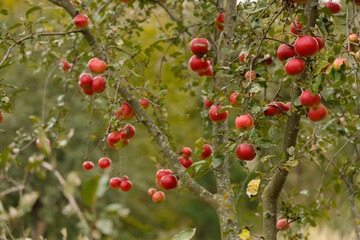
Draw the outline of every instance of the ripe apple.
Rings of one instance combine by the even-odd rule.
[[[316,106],[320,104],[321,102],[321,98],[320,94],[313,95],[310,91],[307,90],[303,92],[300,97],[300,101],[303,106]]]
[[[110,186],[113,188],[119,188],[121,181],[122,180],[118,177],[113,177],[115,178],[111,178],[109,182]]]
[[[182,156],[186,158],[191,157],[192,153],[192,152],[191,148],[187,147],[183,147],[180,153]]]
[[[347,59],[340,58],[336,58],[333,63],[332,65],[334,69],[338,71],[341,70],[341,67],[344,63],[345,65],[345,69],[349,68],[348,67],[348,63]]]
[[[214,72],[212,69],[212,68],[211,64],[208,69],[206,71],[202,72],[197,72],[198,76],[213,76]]]
[[[147,107],[148,109],[149,103],[150,103],[148,99],[140,99],[139,102],[142,108],[146,109]]]
[[[193,163],[193,160],[191,158],[179,157],[178,159],[181,165],[185,167],[186,168],[190,167]]]
[[[219,31],[223,31],[224,27],[224,24],[223,26],[225,19],[225,13],[220,13],[222,14],[218,14],[218,15],[214,22]]]
[[[235,92],[233,93],[229,96],[230,104],[235,107],[238,107],[242,105],[239,103],[238,103],[237,99],[239,95],[239,94]],[[241,101],[241,97],[239,97],[239,101]]]
[[[90,88],[91,89],[84,88],[81,90],[87,95],[93,95],[96,93]]]
[[[298,18],[297,20],[296,18],[292,24],[291,22],[291,31],[292,33],[297,35],[302,32],[302,28],[303,26],[302,24],[298,24],[299,22]],[[295,26],[294,24],[295,22]],[[295,27],[296,25],[296,29]]]
[[[121,139],[121,135],[117,132],[113,132],[109,134],[107,138],[107,141],[108,145],[114,148],[116,148],[114,144],[118,143]]]
[[[98,162],[98,166],[103,169],[107,168],[107,167],[111,166],[111,160],[109,158],[103,157],[104,158],[100,158]]]
[[[204,98],[204,104],[205,108],[209,109],[212,105],[213,105],[214,101],[209,100],[206,98]]]
[[[36,142],[36,146],[40,151],[42,148],[40,143],[40,139],[37,139]],[[46,145],[47,144],[50,148],[51,145],[50,140],[47,138],[45,138]]]
[[[249,79],[254,80],[255,80],[256,76],[256,73],[253,71],[247,71],[245,74],[245,80],[251,80]]]
[[[121,181],[125,181],[129,180],[129,179],[127,175],[123,175],[121,178]]]
[[[85,161],[83,164],[83,168],[86,170],[90,170],[94,168],[94,163],[91,161]]]
[[[3,113],[0,109],[0,124],[2,122],[4,118]]]
[[[319,121],[325,118],[326,118],[327,114],[327,109],[324,105],[320,104],[320,105],[309,109],[308,114],[309,118],[314,122]]]
[[[358,40],[358,35],[354,33],[352,34],[350,34],[348,38],[350,42],[357,42]]]
[[[64,60],[62,61],[61,61],[59,65],[62,66],[62,70],[65,71],[67,71],[71,69],[72,68],[72,64]]]
[[[219,110],[223,108],[223,106],[212,106],[209,112],[209,116],[211,120],[217,123],[220,123],[225,122],[228,117],[228,111],[225,111],[221,113],[218,113]]]
[[[248,115],[240,115],[242,116],[238,116],[235,121],[235,125],[238,130],[243,131],[249,130],[253,127],[254,123],[252,116]]]
[[[335,14],[339,13],[341,9],[341,5],[339,3],[335,2],[327,2],[325,5],[325,7],[329,8],[330,11],[334,14]]]
[[[239,55],[239,61],[244,64],[248,59],[248,58],[252,58],[255,57],[251,54],[246,55],[246,51],[244,50],[242,50]]]
[[[80,75],[78,84],[81,88],[86,89],[91,89],[92,80],[92,76],[91,75],[87,73],[84,73]]]
[[[306,67],[304,62],[300,59],[296,59],[296,58],[288,61],[285,66],[285,71],[286,69],[287,74],[291,75],[295,75],[300,74],[303,72],[304,72],[305,68]]]
[[[272,105],[279,105],[275,102],[271,102],[268,107],[264,112],[264,115],[267,116],[279,115],[278,116],[281,114],[281,110],[278,107],[274,106],[269,106]]]
[[[198,56],[200,57],[207,53],[208,53],[209,47],[210,45],[207,39],[203,38],[194,38],[190,43],[190,48],[193,54]]]
[[[157,171],[156,175],[156,179],[160,182],[162,177],[166,175],[168,175],[172,174],[172,171],[169,169],[161,169]]]
[[[212,152],[213,151],[211,146],[207,144],[204,144],[203,147],[203,151],[201,155],[200,154],[199,159],[205,159],[211,156]]]
[[[313,55],[317,52],[319,51],[319,46],[318,42],[314,37],[310,36],[302,36],[298,38],[297,38],[294,44],[294,47],[295,51],[298,55],[308,57]]]
[[[106,88],[106,82],[104,78],[100,76],[95,77],[92,81],[91,86],[91,90],[92,88],[93,92],[98,93],[102,93]]]
[[[153,203],[154,202],[163,202],[165,200],[165,196],[164,192],[160,191],[155,192],[152,196]]]
[[[132,182],[128,180],[122,180],[120,184],[120,189],[125,192],[127,192],[131,190],[132,188]]]
[[[106,63],[103,61],[97,58],[92,58],[88,63],[88,67],[91,72],[95,74],[101,74],[105,72],[106,70]]]
[[[152,188],[148,189],[148,196],[153,196],[153,195],[156,191],[156,189],[155,188]]]
[[[127,120],[131,120],[134,116],[135,114],[129,104],[125,102],[122,102],[121,105],[120,109],[115,114],[115,115],[118,119]]]
[[[195,55],[194,55],[190,58],[189,63],[189,65],[192,70],[196,72],[206,72],[210,67],[211,66],[209,61],[205,58],[202,58]]]
[[[315,37],[315,39],[318,43],[319,46],[319,50],[317,51],[319,51],[324,48],[324,44],[322,38],[320,37]]]
[[[294,57],[296,54],[294,48],[285,44],[281,44],[277,50],[277,57],[278,57],[280,61],[286,60],[286,59]]]
[[[236,154],[239,159],[242,160],[249,161],[254,159],[256,155],[256,154],[252,145],[248,144],[241,144],[237,147],[236,152]]]
[[[285,108],[283,110],[287,112],[289,111],[291,106],[291,102],[289,102],[285,104]]]
[[[169,174],[171,175],[166,175],[161,178],[160,182],[164,189],[167,190],[173,189],[177,187],[178,181],[178,180],[175,175]]]
[[[133,137],[134,137],[136,130],[134,126],[130,124],[126,124],[121,130],[120,133],[120,137],[123,139],[129,139]]]
[[[281,219],[279,220],[278,220],[276,225],[278,229],[285,230],[289,229],[290,228],[290,224],[287,219]]]
[[[81,14],[79,15],[77,15],[74,19],[74,23],[77,28],[84,28],[88,27],[89,23],[89,19],[87,15]]]

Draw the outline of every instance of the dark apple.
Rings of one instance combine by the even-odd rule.
[[[241,160],[250,161],[254,159],[256,155],[256,154],[252,145],[248,144],[241,144],[237,147],[236,152],[236,154],[239,159]]]

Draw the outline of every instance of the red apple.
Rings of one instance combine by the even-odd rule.
[[[168,190],[176,188],[178,183],[178,180],[174,175],[170,174],[171,175],[166,175],[161,178],[160,182],[164,189]]]
[[[334,69],[338,71],[341,70],[341,67],[344,63],[346,67],[345,69],[348,68],[348,63],[347,59],[340,58],[336,58],[333,63],[332,65]]]
[[[134,126],[130,124],[127,124],[121,129],[120,134],[121,138],[124,139],[129,139],[133,137],[134,137],[136,130]]]
[[[319,47],[319,50],[317,51],[319,51],[324,48],[324,44],[322,38],[318,37],[315,37],[315,39],[318,43]]]
[[[318,42],[314,37],[310,36],[302,36],[298,38],[297,38],[294,44],[294,47],[295,51],[298,55],[308,57],[313,55],[317,52],[319,51],[319,46]]]
[[[213,76],[214,73],[212,69],[212,66],[209,66],[209,67],[206,71],[202,72],[197,72],[198,76]]]
[[[191,158],[179,157],[178,159],[181,165],[185,167],[186,168],[190,167],[193,163],[193,160]]]
[[[329,8],[330,11],[334,14],[335,14],[339,13],[341,9],[341,5],[339,3],[335,2],[327,2],[325,5],[325,7]]]
[[[245,80],[250,80],[251,78],[252,81],[255,80],[256,76],[256,73],[253,71],[247,71],[245,74]]]
[[[303,72],[304,72],[305,68],[306,67],[304,62],[300,59],[296,59],[296,58],[288,61],[285,66],[285,71],[286,69],[287,74],[291,75],[295,75],[300,74]]]
[[[211,120],[217,123],[225,122],[228,117],[228,111],[225,111],[221,113],[218,113],[218,111],[224,106],[212,106],[209,112],[209,116]]]
[[[153,196],[154,194],[155,192],[156,194],[156,189],[155,188],[152,188],[148,189],[148,194],[149,196]]]
[[[88,63],[88,67],[91,72],[95,74],[101,74],[105,72],[106,68],[106,63],[97,58],[92,58]]]
[[[59,65],[62,66],[62,70],[65,71],[67,71],[71,69],[72,65],[72,64],[64,60],[62,61],[61,61]]]
[[[281,219],[279,220],[278,220],[276,225],[278,229],[285,230],[289,229],[290,228],[290,224],[287,219]]]
[[[285,108],[283,110],[287,112],[289,111],[291,106],[291,102],[289,102],[285,104]]]
[[[211,146],[207,144],[204,144],[203,147],[203,151],[201,155],[200,154],[199,159],[205,159],[211,156],[212,152],[213,151]]]
[[[254,56],[250,54],[246,55],[246,51],[244,50],[242,50],[239,55],[239,59],[240,63],[244,63],[243,64],[249,59],[247,58],[253,58]]]
[[[172,171],[169,169],[161,169],[157,171],[156,175],[156,179],[160,182],[162,177],[166,175],[168,175],[172,174]]]
[[[249,130],[253,127],[254,123],[252,116],[248,115],[240,115],[242,116],[238,116],[235,121],[235,125],[238,130],[243,131]]]
[[[241,160],[249,161],[254,159],[256,155],[256,154],[254,150],[252,145],[248,144],[241,144],[237,147],[236,152],[237,157]]]
[[[224,24],[223,26],[225,19],[225,13],[220,13],[222,14],[218,14],[218,15],[214,22],[219,31],[223,31],[224,27]]]
[[[91,75],[87,73],[84,73],[80,75],[78,84],[81,88],[86,89],[91,89],[92,80],[92,76]]]
[[[74,23],[77,28],[84,28],[88,27],[89,23],[89,19],[87,15],[81,14],[79,15],[77,15],[74,19]]]
[[[0,109],[0,124],[2,122],[4,118],[3,113]]]
[[[94,168],[94,163],[91,161],[85,161],[83,164],[83,168],[86,170],[90,170]]]
[[[125,181],[129,180],[129,179],[127,175],[123,175],[121,178],[121,181]]]
[[[93,90],[90,88],[91,89],[84,88],[82,89],[85,94],[88,95],[94,95],[95,94]]]
[[[358,40],[358,35],[354,33],[352,34],[350,34],[348,38],[350,42],[357,42]]]
[[[163,202],[165,200],[165,196],[164,192],[160,191],[155,192],[152,196],[153,203],[154,202]]]
[[[260,64],[269,66],[270,65],[273,63],[273,58],[269,55],[271,54],[266,54],[262,60],[261,59]]]
[[[303,106],[316,106],[320,104],[321,102],[321,98],[320,94],[313,95],[310,91],[307,90],[303,92],[300,97],[300,101]]]
[[[120,185],[120,189],[125,192],[127,192],[131,190],[132,188],[132,182],[128,180],[125,180],[121,181]]]
[[[235,92],[233,93],[229,96],[230,104],[233,106],[238,107],[242,105],[238,103],[237,99],[239,95],[239,94]],[[240,96],[239,99],[240,101]]]
[[[121,139],[121,135],[117,132],[113,132],[109,134],[107,138],[107,142],[110,147],[116,148],[114,144],[118,143]]]
[[[282,44],[277,50],[277,57],[278,57],[280,61],[286,60],[286,59],[294,57],[296,54],[294,48],[285,44]]]
[[[319,106],[312,108],[309,109],[308,114],[309,118],[314,122],[319,121],[325,118],[326,118],[327,114],[327,109],[324,105],[320,104]]]
[[[196,72],[207,72],[210,67],[211,66],[209,61],[205,58],[203,58],[199,57],[195,55],[191,57],[189,61],[189,65],[192,70]]]
[[[144,107],[145,109],[148,108],[150,102],[148,101],[150,100],[144,99],[140,99],[139,102],[143,109]]]
[[[118,177],[113,177],[115,178],[111,178],[109,183],[112,188],[119,188],[121,181],[122,180]]]
[[[192,152],[191,148],[187,147],[183,147],[180,153],[182,156],[186,158],[191,157],[192,153]]]
[[[264,114],[266,116],[270,116],[279,115],[281,114],[281,110],[278,107],[274,106],[269,106],[272,105],[278,105],[277,102],[271,102],[266,110],[265,109]]]
[[[202,56],[207,53],[210,45],[207,39],[203,38],[194,38],[190,43],[190,48],[193,54],[201,57]]]
[[[98,93],[102,93],[106,88],[106,82],[104,78],[100,76],[95,77],[92,81],[91,86],[91,87],[93,91],[93,92]]]
[[[131,120],[134,116],[135,114],[129,104],[125,102],[124,101],[121,105],[120,109],[115,114],[115,115],[118,119],[125,120]]]
[[[292,33],[297,35],[302,32],[302,28],[303,26],[302,24],[298,24],[299,22],[298,18],[297,20],[296,18],[292,24],[291,22],[291,31]],[[295,26],[294,24],[295,22]],[[295,27],[296,25],[296,29]]]
[[[209,109],[212,105],[213,105],[214,101],[209,100],[206,98],[204,98],[204,104],[205,108]]]
[[[36,142],[36,146],[40,151],[42,148],[40,143],[40,139],[37,139]],[[46,145],[47,144],[50,148],[51,145],[50,140],[47,138],[45,138]]]
[[[109,158],[103,157],[105,158],[100,158],[98,162],[98,166],[103,169],[107,168],[107,167],[111,166],[111,160]]]

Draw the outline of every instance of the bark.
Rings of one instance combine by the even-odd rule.
[[[265,188],[263,194],[262,198],[263,202],[263,219],[264,235],[265,239],[270,240],[276,240],[278,231],[276,227],[277,215],[277,208],[279,197],[287,178],[289,172],[279,164],[274,175],[270,181]],[[300,125],[300,120],[301,116],[298,113],[299,108],[294,106],[294,102],[297,97],[301,95],[301,91],[294,81],[294,83],[291,98],[291,114],[288,120],[283,143],[283,147],[282,151],[285,153],[286,157],[285,163],[289,159],[289,155],[286,150],[291,147],[296,145],[298,133]],[[308,18],[308,27],[312,27],[315,26],[316,20],[318,14],[317,10],[318,4],[318,0],[310,0],[307,4],[305,11]],[[307,75],[306,72],[299,76],[299,79],[306,79]]]
[[[349,206],[355,223],[355,231],[356,239],[359,240],[360,240],[360,223],[359,225],[360,219],[360,215],[358,209],[356,205],[355,198],[356,193],[354,189],[354,182],[353,175],[347,177],[347,181],[345,181],[347,185],[348,195]]]

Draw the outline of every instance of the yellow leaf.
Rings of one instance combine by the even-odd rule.
[[[241,240],[249,240],[250,236],[250,231],[246,229],[242,229],[241,233],[238,235]]]
[[[42,24],[44,25],[42,26],[50,32],[53,32],[53,30],[51,26],[47,26],[46,24]]]
[[[248,183],[248,184],[247,188],[246,193],[249,197],[250,199],[252,195],[256,195],[257,194],[260,182],[260,179],[254,179],[252,180]]]

